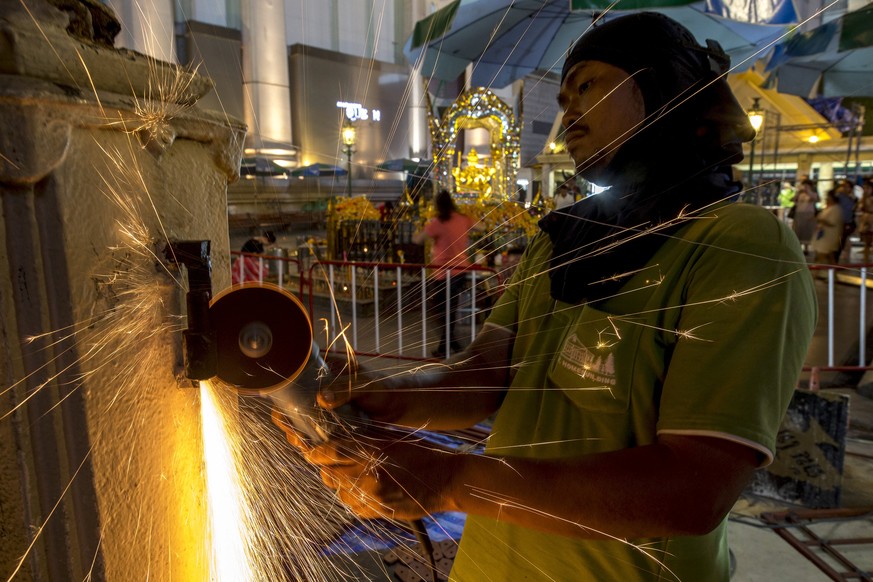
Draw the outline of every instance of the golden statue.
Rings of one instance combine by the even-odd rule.
[[[492,189],[492,179],[496,172],[495,168],[489,165],[480,164],[479,160],[479,156],[475,149],[472,147],[467,156],[467,163],[465,167],[458,166],[452,169],[452,174],[455,179],[457,191],[462,193],[467,192],[475,192],[481,199],[490,196]]]

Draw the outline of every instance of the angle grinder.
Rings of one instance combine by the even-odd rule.
[[[314,445],[325,442],[339,430],[349,430],[352,426],[348,421],[363,420],[348,404],[335,411],[326,410],[317,405],[317,394],[321,383],[332,379],[330,371],[321,355],[319,347],[313,340],[312,324],[299,298],[270,283],[242,283],[234,286],[214,297],[209,304],[208,317],[217,352],[215,377],[244,396],[257,396],[267,398],[284,413],[293,428]]]
[[[294,296],[275,285],[264,283],[245,283],[236,285],[212,298],[211,263],[211,243],[207,240],[172,241],[163,247],[163,254],[169,262],[186,268],[188,279],[186,298],[188,325],[183,332],[183,354],[184,378],[194,382],[216,378],[242,395],[268,397],[285,415],[293,427],[313,444],[323,443],[342,429],[349,430],[366,418],[349,404],[330,412],[318,406],[317,395],[321,382],[330,379],[330,373],[313,338],[311,322],[301,302]],[[431,580],[437,581],[437,570],[433,547],[422,519],[407,522],[421,546],[423,555],[430,568]]]
[[[263,283],[244,283],[233,287],[219,294],[209,303],[208,316],[217,351],[216,377],[242,395],[267,397],[283,412],[290,424],[313,445],[325,442],[341,431],[351,430],[364,419],[364,415],[348,404],[331,412],[319,407],[316,398],[320,382],[332,380],[330,372],[313,337],[311,322],[302,304],[296,297],[274,285]],[[436,566],[432,544],[423,521],[419,519],[407,522],[422,547],[423,556],[430,569],[431,579],[436,580]]]
[[[293,427],[314,445],[325,442],[341,426],[350,427],[343,419],[363,420],[363,415],[355,413],[350,404],[330,412],[317,405],[317,395],[321,382],[331,375],[313,338],[312,325],[305,309],[297,297],[271,283],[251,282],[236,285],[212,298],[211,244],[210,240],[174,240],[163,246],[163,254],[170,265],[184,266],[187,272],[188,290],[186,294],[187,326],[183,331],[183,373],[179,375],[180,384],[216,379],[242,395],[267,397],[284,413]]]

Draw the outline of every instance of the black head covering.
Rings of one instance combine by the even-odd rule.
[[[642,268],[670,232],[678,229],[677,216],[734,196],[741,187],[731,179],[731,165],[743,160],[742,144],[755,136],[746,114],[734,98],[724,76],[729,68],[729,58],[715,41],[708,40],[704,48],[684,26],[659,13],[642,12],[613,19],[586,32],[571,50],[563,68],[562,80],[579,61],[600,61],[619,67],[633,77],[643,96],[646,118],[640,129],[619,148],[599,181],[610,190],[549,214],[539,224],[554,242],[550,272],[552,297],[566,302],[599,301],[613,295],[626,280],[621,275]],[[585,174],[586,160],[576,160],[579,173]]]
[[[261,242],[256,239],[248,239],[241,248],[241,252],[246,253],[262,254],[264,251],[264,246]]]

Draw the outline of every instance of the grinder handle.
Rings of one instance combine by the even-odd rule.
[[[310,357],[300,374],[292,381],[268,395],[274,405],[282,411],[293,428],[306,438],[308,443],[314,446],[325,442],[342,428],[349,429],[366,421],[365,415],[350,402],[334,410],[326,410],[317,404],[317,395],[321,382],[332,380],[332,375],[320,353],[318,345],[313,341]]]

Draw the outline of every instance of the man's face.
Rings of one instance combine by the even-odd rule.
[[[644,102],[638,86],[628,74],[620,68],[598,61],[583,61],[571,68],[561,86],[558,101],[564,112],[562,121],[566,131],[565,138],[568,151],[575,161],[578,172],[587,179],[595,183],[614,156],[620,146],[630,137],[645,118]]]

